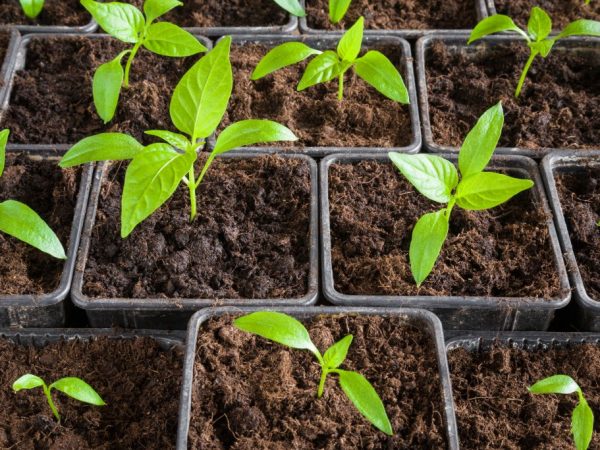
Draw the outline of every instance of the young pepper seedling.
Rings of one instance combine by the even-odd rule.
[[[350,6],[352,0],[329,0],[328,8],[328,12],[329,18],[332,24],[337,24],[341,20],[342,20]]]
[[[439,211],[425,214],[418,220],[413,230],[409,251],[411,271],[418,287],[430,273],[440,253],[447,236],[451,212],[455,206],[468,210],[483,210],[492,208],[506,202],[515,195],[535,185],[531,180],[514,178],[503,174],[483,171],[488,164],[499,140],[504,122],[503,106],[499,102],[483,114],[473,128],[467,135],[459,153],[458,162],[461,178],[459,182],[459,176],[454,164],[439,156],[424,154],[410,155],[391,152],[389,157],[395,166],[422,195],[435,202],[448,205]]]
[[[553,46],[559,40],[571,36],[600,36],[600,22],[591,20],[582,19],[569,23],[556,37],[549,37],[552,30],[552,20],[544,10],[538,7],[532,7],[527,27],[527,32],[518,27],[509,16],[498,14],[488,17],[479,22],[471,33],[468,44],[492,34],[505,31],[513,31],[518,33],[527,43],[530,50],[530,54],[522,72],[515,93],[515,97],[519,97],[527,74],[536,56],[540,55],[544,58],[548,56]]]
[[[409,100],[408,92],[401,75],[388,58],[379,51],[371,50],[359,58],[363,37],[364,18],[360,17],[354,25],[344,33],[337,46],[337,52],[330,50],[322,51],[312,48],[301,42],[290,42],[282,44],[270,50],[262,59],[252,73],[251,79],[256,80],[280,69],[300,62],[313,55],[317,55],[307,66],[296,90],[300,91],[317,84],[327,82],[338,77],[338,100],[343,100],[344,75],[352,67],[357,75],[386,97],[399,103],[408,104]]]
[[[309,350],[317,359],[321,367],[321,375],[317,393],[318,398],[322,397],[327,376],[331,374],[337,375],[342,390],[362,415],[377,428],[388,435],[393,435],[393,431],[382,401],[371,384],[364,376],[357,372],[343,370],[339,368],[344,362],[353,339],[353,335],[348,335],[335,343],[322,355],[310,338],[309,334],[303,324],[291,316],[282,313],[266,311],[262,312],[256,312],[234,319],[234,326],[241,330],[251,333],[295,349]]]
[[[19,0],[22,9],[27,18],[34,19],[40,14],[43,9],[45,1],[43,0]]]

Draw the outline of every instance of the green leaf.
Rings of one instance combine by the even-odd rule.
[[[187,57],[202,52],[206,52],[207,48],[203,45],[191,34],[176,25],[166,22],[160,22],[149,25],[146,36],[143,46],[150,51],[157,54],[170,57]]]
[[[41,12],[43,8],[44,4],[44,0],[19,0],[24,13],[27,17],[31,19],[35,19]]]
[[[371,50],[363,56],[355,61],[354,68],[358,76],[372,86],[379,92],[390,99],[403,104],[409,104],[409,96],[408,91],[400,74],[391,61],[379,51]]]
[[[586,400],[582,399],[572,413],[572,420],[571,429],[576,448],[578,450],[587,450],[591,442],[593,431],[594,418],[593,413]]]
[[[46,383],[39,377],[31,374],[25,374],[17,379],[12,385],[12,389],[16,392],[25,389],[31,389],[42,386]]]
[[[295,16],[300,17],[304,17],[306,14],[304,10],[298,1],[299,0],[272,0],[277,4],[283,9]]]
[[[121,227],[121,235],[124,239],[132,232],[134,228],[168,200],[175,191],[181,181],[193,165],[196,158],[196,153],[190,151],[182,154],[174,151],[170,145],[161,143],[148,145],[144,151],[136,155],[127,168],[122,196]]]
[[[397,168],[420,193],[431,200],[440,203],[447,203],[451,200],[452,190],[458,185],[458,175],[456,169],[452,163],[439,156],[423,154],[410,155],[392,152],[387,154]]]
[[[304,60],[313,55],[321,54],[321,51],[312,48],[301,42],[287,42],[272,49],[263,57],[254,70],[251,76],[251,80],[256,80],[261,78],[284,67],[292,65]]]
[[[332,24],[337,24],[345,15],[350,5],[351,0],[329,0],[329,18]]]
[[[487,166],[498,143],[502,130],[504,122],[504,115],[501,101],[481,115],[476,124],[467,135],[460,150],[458,160],[458,164],[460,172],[463,178],[481,172]]]
[[[528,31],[532,38],[537,41],[540,41],[546,38],[550,33],[552,29],[552,21],[548,14],[542,9],[536,6],[534,6],[531,11],[530,17],[528,23]]]
[[[556,41],[553,39],[548,39],[538,42],[529,42],[528,45],[533,52],[541,54],[542,57],[546,57],[548,55]]]
[[[330,50],[328,50],[317,56],[308,64],[304,73],[298,85],[297,90],[301,91],[311,86],[329,81],[339,75],[339,65],[340,61],[337,54]]]
[[[571,394],[579,391],[580,389],[577,383],[570,376],[564,375],[555,375],[539,381],[527,389],[534,394]]]
[[[91,386],[81,379],[74,377],[66,377],[61,379],[60,379],[50,385],[50,389],[55,389],[79,401],[99,406],[105,405],[106,404],[95,390]]]
[[[0,131],[0,176],[2,176],[5,166],[5,159],[6,147],[8,140],[10,132],[10,130],[8,129],[4,129]]]
[[[119,100],[120,92],[124,77],[124,71],[121,64],[122,57],[130,51],[124,51],[111,61],[98,67],[94,75],[92,84],[94,104],[98,114],[106,125],[114,116]]]
[[[46,223],[36,212],[26,205],[20,202],[12,200],[8,200],[0,203],[0,231],[12,236],[58,259],[67,259],[63,246],[56,235]]]
[[[364,26],[364,18],[360,17],[351,28],[344,33],[337,46],[337,52],[340,59],[347,62],[353,62],[357,57],[361,49]]]
[[[393,431],[382,401],[373,387],[365,377],[358,373],[336,369],[336,371],[339,375],[339,380],[343,391],[362,415],[377,428],[388,435],[393,435]]]
[[[557,37],[556,39],[561,39],[566,37],[579,35],[588,36],[600,36],[600,22],[598,21],[582,19],[579,19],[567,25],[563,30]]]
[[[180,150],[185,151],[190,143],[186,136],[181,134],[163,130],[150,130],[145,132],[145,134],[158,137],[166,142],[170,144],[174,147]]]
[[[323,356],[324,361],[326,366],[330,369],[336,369],[343,363],[346,358],[348,351],[353,339],[353,335],[348,335],[343,338],[328,348]]]
[[[143,9],[146,16],[146,20],[148,24],[149,24],[157,18],[163,15],[176,7],[184,5],[183,3],[177,0],[145,0],[144,2]]]
[[[223,130],[218,137],[213,151],[217,154],[221,154],[236,148],[259,143],[282,141],[295,141],[298,139],[290,129],[276,122],[269,120],[254,120],[244,120],[233,123]]]
[[[525,33],[515,24],[511,18],[505,15],[496,14],[481,20],[472,31],[467,44],[470,44],[474,41],[482,38],[488,35],[504,31],[515,31],[521,34]]]
[[[136,8],[132,5],[126,3],[116,2],[103,3],[91,0],[81,0],[81,3],[84,7],[93,17],[99,25],[105,32],[122,41],[128,43],[135,43],[139,40],[139,35],[143,30],[145,26],[145,20],[143,14]]]
[[[229,54],[231,37],[226,37],[217,43],[215,47],[198,61],[181,79],[174,91],[170,105],[170,113],[173,123],[179,130],[195,139],[208,137],[217,127],[225,113],[232,89],[233,77]]]
[[[412,274],[418,287],[419,287],[431,272],[440,253],[443,245],[446,239],[449,227],[449,221],[446,208],[439,211],[423,215],[417,222],[413,230],[409,251],[409,256]]]
[[[523,191],[531,188],[534,184],[532,180],[515,178],[502,174],[491,172],[481,172],[462,179],[457,188],[456,194],[457,204],[462,208],[468,210],[478,210],[489,209],[504,203],[517,194]]]
[[[61,168],[71,167],[90,162],[126,160],[132,159],[135,155],[144,149],[144,146],[131,136],[121,133],[102,133],[97,135],[86,137],[77,143],[64,155],[59,164]]]

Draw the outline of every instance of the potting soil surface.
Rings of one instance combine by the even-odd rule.
[[[574,0],[493,0],[498,14],[502,14],[509,15],[521,28],[525,30],[530,16],[531,10],[534,6],[540,7],[549,14],[552,20],[554,30],[562,30],[569,23],[575,20],[582,19],[600,20],[600,3],[592,1],[586,5],[584,1]]]
[[[45,0],[42,11],[38,17],[34,19],[30,19],[25,16],[19,1],[13,0],[2,0],[0,3],[0,24],[58,26],[82,26],[86,25],[91,21],[91,17],[80,4],[79,0]]]

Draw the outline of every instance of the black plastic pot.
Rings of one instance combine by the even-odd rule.
[[[79,189],[68,246],[66,250],[67,256],[63,269],[59,285],[55,291],[41,295],[0,295],[0,327],[62,327],[65,323],[65,299],[69,293],[73,276],[77,249],[79,244],[91,184],[93,167],[87,164],[82,171]],[[26,151],[33,158],[54,159],[58,165],[59,158],[56,153],[33,150]],[[8,153],[19,153],[16,151],[8,150]]]
[[[372,308],[306,307],[295,307],[293,308],[275,308],[275,310],[300,318],[306,318],[323,315],[365,315],[398,316],[404,318],[407,322],[419,325],[420,329],[427,330],[435,344],[441,383],[441,395],[444,403],[446,432],[449,450],[458,449],[458,444],[451,386],[449,380],[449,372],[444,350],[444,341],[442,325],[436,316],[424,310],[393,308],[376,309]],[[193,315],[188,325],[186,353],[184,365],[184,378],[181,395],[177,445],[177,450],[186,450],[191,416],[192,392],[197,341],[203,323],[213,318],[228,314],[243,314],[266,309],[264,308],[242,308],[225,307],[221,308],[210,308],[200,311]]]
[[[433,42],[441,40],[451,51],[466,54],[484,53],[487,48],[502,44],[517,42],[521,45],[526,45],[523,40],[519,40],[512,35],[504,35],[490,36],[467,46],[468,35],[444,35],[432,34],[418,40],[416,44],[416,63],[417,85],[420,102],[420,110],[423,130],[422,131],[424,148],[430,152],[441,152],[458,153],[458,148],[435,141],[433,137],[429,107],[427,84],[426,58]],[[574,52],[598,54],[600,50],[600,40],[591,38],[568,38],[557,42],[553,48],[553,54],[564,52]],[[497,147],[496,154],[519,155],[528,156],[534,158],[541,158],[552,151],[565,151],[561,148],[541,148],[535,150],[519,147]],[[517,82],[515,77],[515,87]]]
[[[16,29],[12,28],[0,27],[0,32],[5,32],[10,34],[10,37],[4,60],[0,62],[0,105],[3,100],[6,93],[12,72],[12,68],[15,62],[17,49],[21,38],[20,34]]]
[[[567,274],[562,257],[561,251],[537,166],[534,161],[526,157],[512,156],[494,156],[489,166],[491,170],[510,170],[514,175],[531,179],[536,183],[531,191],[535,201],[548,215],[547,224],[560,284],[560,299],[502,297],[425,296],[381,295],[346,295],[335,289],[332,265],[328,185],[329,166],[333,165],[358,162],[362,160],[389,162],[387,155],[360,154],[361,155],[332,155],[323,159],[320,164],[321,251],[322,265],[323,294],[326,300],[336,305],[345,306],[363,306],[424,308],[433,312],[441,319],[445,330],[544,330],[548,328],[555,312],[569,304],[571,294]],[[456,155],[442,155],[453,163],[457,161]]]
[[[310,264],[307,293],[300,298],[274,299],[179,299],[158,298],[140,299],[118,298],[90,298],[83,293],[84,277],[87,260],[91,244],[91,237],[95,222],[101,187],[108,166],[104,163],[97,166],[95,173],[75,272],[71,296],[75,305],[85,310],[91,326],[96,327],[118,326],[128,328],[167,329],[185,329],[192,314],[200,309],[216,305],[233,306],[269,306],[274,307],[311,305],[316,303],[319,289],[318,226],[318,172],[316,162],[306,155],[285,154],[281,157],[305,160],[310,165],[311,181],[310,256]],[[266,154],[241,151],[222,155],[221,158],[252,158]]]
[[[576,173],[586,167],[592,167],[600,169],[600,151],[579,151],[581,152],[557,153],[551,153],[542,160],[541,170],[554,218],[567,267],[571,283],[574,289],[574,298],[578,310],[577,321],[579,329],[600,332],[600,299],[593,299],[586,290],[573,249],[555,181],[556,173]]]

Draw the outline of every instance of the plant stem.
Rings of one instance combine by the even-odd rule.
[[[328,372],[325,368],[322,368],[320,381],[318,389],[318,398],[321,398],[323,394],[324,388],[325,383]]]
[[[127,60],[125,70],[124,87],[129,87],[129,76],[131,65],[135,56],[137,53],[142,43],[141,39],[140,41],[135,44]]]
[[[193,164],[189,171],[188,180],[188,187],[190,199],[190,223],[194,220],[197,214],[196,197],[196,188],[195,175],[194,171],[195,171]]]
[[[515,93],[515,97],[519,97],[522,88],[527,74],[529,70],[531,65],[538,53],[539,52],[533,51],[532,51],[525,65],[518,84]]]
[[[339,78],[338,87],[338,100],[341,101],[343,100],[343,96],[344,80],[344,74],[343,72],[339,75],[338,80]]]
[[[42,385],[43,390],[53,414],[60,423],[60,416],[56,408],[52,398],[50,390],[45,384]]]

